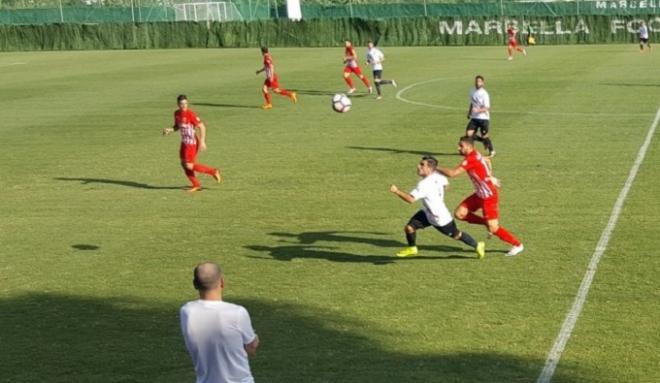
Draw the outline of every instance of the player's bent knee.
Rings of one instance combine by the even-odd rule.
[[[462,220],[467,216],[467,209],[463,207],[460,207],[456,209],[454,213],[455,218]]]
[[[462,236],[462,232],[460,231],[459,231],[455,233],[454,234],[452,237],[457,240],[460,240]]]
[[[189,170],[193,170],[194,166],[194,164],[192,163],[187,162],[182,164],[185,169]]]
[[[488,227],[489,232],[494,234],[494,233],[498,231],[500,227],[498,222],[495,222],[489,221],[487,225]]]
[[[404,228],[404,232],[411,234],[415,232],[416,231],[414,227],[410,225],[406,225]]]

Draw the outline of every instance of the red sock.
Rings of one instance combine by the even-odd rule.
[[[192,185],[192,187],[200,187],[201,185],[199,181],[195,176],[195,174],[193,170],[184,169],[184,171],[187,177],[190,181]]]
[[[280,91],[280,95],[288,97],[292,96],[290,95],[292,94],[288,91],[284,89],[281,89]]]
[[[370,84],[367,78],[365,77],[367,76],[362,76],[361,79],[365,86],[370,87]]]
[[[193,167],[193,171],[195,172],[199,172],[207,174],[212,176],[215,174],[216,170],[217,169],[213,168],[200,164],[195,163]]]
[[[485,218],[479,216],[474,214],[475,213],[468,213],[463,220],[469,223],[474,224],[478,224],[485,225],[487,222]]]
[[[352,89],[354,88],[354,85],[352,79],[349,77],[345,77],[344,79],[348,86]]]
[[[500,227],[494,234],[502,240],[513,245],[514,246],[518,246],[522,243],[516,238],[512,234],[502,227]]]
[[[264,97],[266,102],[266,104],[271,104],[272,102],[270,93],[264,93]]]
[[[519,52],[523,52],[523,48],[518,47],[518,48],[515,49]]]

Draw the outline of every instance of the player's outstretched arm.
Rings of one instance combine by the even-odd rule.
[[[167,128],[163,129],[162,135],[166,136],[178,130],[178,127],[175,123],[172,128]]]
[[[402,200],[410,204],[414,203],[415,202],[415,198],[413,196],[406,192],[400,191],[396,185],[391,185],[390,189],[390,193],[391,192],[397,196]]]
[[[206,145],[205,141],[206,135],[206,128],[203,122],[201,122],[197,125],[197,129],[198,128],[200,133],[199,137],[200,145],[200,150],[206,150]]]
[[[262,68],[256,71],[256,75],[258,75],[266,70],[264,69],[266,68]]]
[[[437,168],[437,171],[446,176],[451,178],[454,177],[458,176],[464,173],[465,171],[464,167],[459,166],[457,167],[452,169],[448,168],[440,167]]]

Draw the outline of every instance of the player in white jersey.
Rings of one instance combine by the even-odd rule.
[[[396,254],[400,257],[415,256],[418,252],[416,241],[416,231],[431,226],[446,235],[462,242],[476,250],[480,260],[485,256],[485,242],[477,242],[468,233],[459,231],[455,222],[444,202],[445,187],[449,185],[447,178],[436,171],[438,160],[432,156],[423,156],[417,167],[417,173],[422,179],[411,193],[401,192],[395,184],[390,187],[390,191],[406,202],[411,204],[421,199],[423,206],[409,221],[404,228],[408,246]]]
[[[640,52],[644,53],[644,45],[646,45],[647,46],[649,51],[651,50],[651,46],[649,42],[649,32],[648,27],[644,21],[641,21],[640,28],[639,27]]]
[[[382,79],[383,66],[382,62],[386,59],[382,51],[375,47],[374,43],[370,40],[368,43],[367,64],[371,65],[375,85],[377,92],[377,98],[378,100],[382,99],[381,85],[390,84],[396,88],[397,84],[395,80],[388,80]]]
[[[469,122],[466,128],[466,136],[470,137],[477,141],[481,141],[491,157],[495,156],[496,153],[489,135],[490,109],[490,98],[488,93],[484,87],[484,77],[478,74],[475,78],[475,86],[470,92],[470,103],[467,114]],[[479,132],[480,136],[475,133]]]

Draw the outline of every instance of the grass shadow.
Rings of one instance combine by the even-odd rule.
[[[347,149],[370,151],[385,152],[393,154],[411,154],[421,156],[427,155],[442,156],[460,156],[457,152],[453,153],[447,152],[441,152],[425,151],[415,150],[401,149],[381,147],[375,147],[353,146],[348,146]]]
[[[220,108],[232,108],[253,109],[261,109],[259,106],[253,105],[234,104],[222,103],[200,102],[195,102],[194,105],[199,106],[217,107]]]
[[[598,85],[609,86],[632,87],[660,87],[660,84],[654,84],[626,83],[616,83],[608,82],[606,83],[598,83]]]
[[[78,178],[60,177],[56,177],[55,180],[62,181],[75,181],[79,182],[84,185],[91,184],[106,184],[123,186],[135,188],[154,190],[185,190],[187,187],[171,186],[156,186],[132,181],[120,180],[105,179],[97,178]]]

